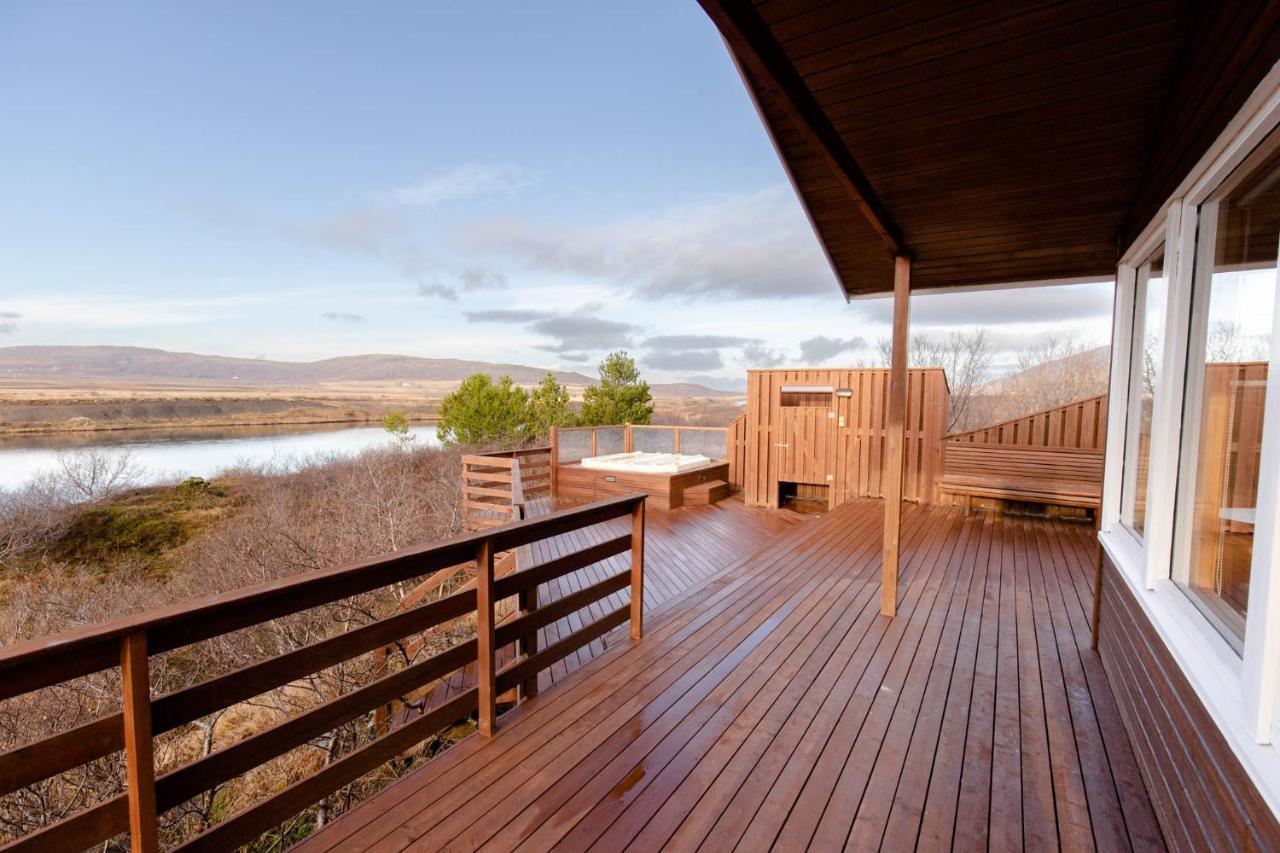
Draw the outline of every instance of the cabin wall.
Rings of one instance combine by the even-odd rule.
[[[746,421],[746,456],[743,487],[749,505],[778,506],[780,482],[826,487],[830,506],[837,506],[857,497],[882,497],[889,373],[887,369],[840,369],[749,370]],[[943,372],[938,369],[909,370],[904,499],[916,502],[935,503],[938,497],[937,484],[941,469],[941,442],[946,430],[949,396]],[[813,392],[782,392],[782,388],[789,387],[851,388],[852,397],[831,396],[829,400]]]
[[[1280,825],[1254,786],[1215,723],[1118,571],[1109,560],[1104,559],[1102,603],[1099,630],[1099,653],[1145,783],[1170,850],[1219,850],[1242,849],[1280,850]]]

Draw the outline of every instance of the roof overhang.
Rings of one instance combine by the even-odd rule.
[[[1280,4],[1251,0],[1222,4],[1157,0],[1123,8],[1089,2],[981,3],[958,9],[951,3],[699,0],[722,34],[847,297],[891,292],[894,254],[912,256],[912,290],[984,288],[1005,283],[1092,281],[1111,278],[1120,253],[1149,221],[1280,57]]]

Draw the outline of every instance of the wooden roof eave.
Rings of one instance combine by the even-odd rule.
[[[808,89],[768,28],[750,4],[721,0],[698,0],[720,31],[738,67],[758,112],[784,165],[789,162],[782,152],[756,95],[757,87],[771,93],[784,111],[788,120],[809,145],[817,157],[825,163],[883,244],[889,257],[909,254],[901,231],[827,116]],[[788,175],[813,225],[814,218],[787,164]],[[840,276],[833,262],[832,269]]]

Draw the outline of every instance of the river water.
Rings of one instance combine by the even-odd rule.
[[[228,467],[243,465],[297,465],[312,459],[335,455],[351,456],[371,448],[392,446],[396,440],[379,426],[340,426],[304,427],[296,426],[197,428],[181,430],[140,429],[96,432],[25,435],[0,438],[0,489],[14,489],[58,465],[58,453],[96,448],[108,453],[128,453],[138,470],[141,484],[173,480],[189,476],[212,477]],[[435,426],[413,426],[410,430],[415,447],[437,445]]]

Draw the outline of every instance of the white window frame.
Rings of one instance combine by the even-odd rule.
[[[1243,649],[1239,654],[1175,582],[1172,575],[1175,504],[1182,435],[1189,330],[1199,208],[1273,130],[1280,132],[1280,65],[1270,73],[1215,144],[1120,259],[1114,305],[1108,436],[1127,436],[1131,360],[1142,355],[1132,351],[1137,268],[1164,242],[1164,272],[1168,290],[1162,363],[1153,415],[1148,478],[1148,507],[1141,541],[1120,520],[1126,441],[1108,441],[1099,534],[1102,546],[1255,784],[1276,814],[1280,812],[1280,739],[1280,565],[1280,492],[1275,477],[1260,477],[1249,606]],[[1273,340],[1262,444],[1263,469],[1280,472],[1280,354],[1280,301],[1277,297],[1277,322],[1273,327]]]

